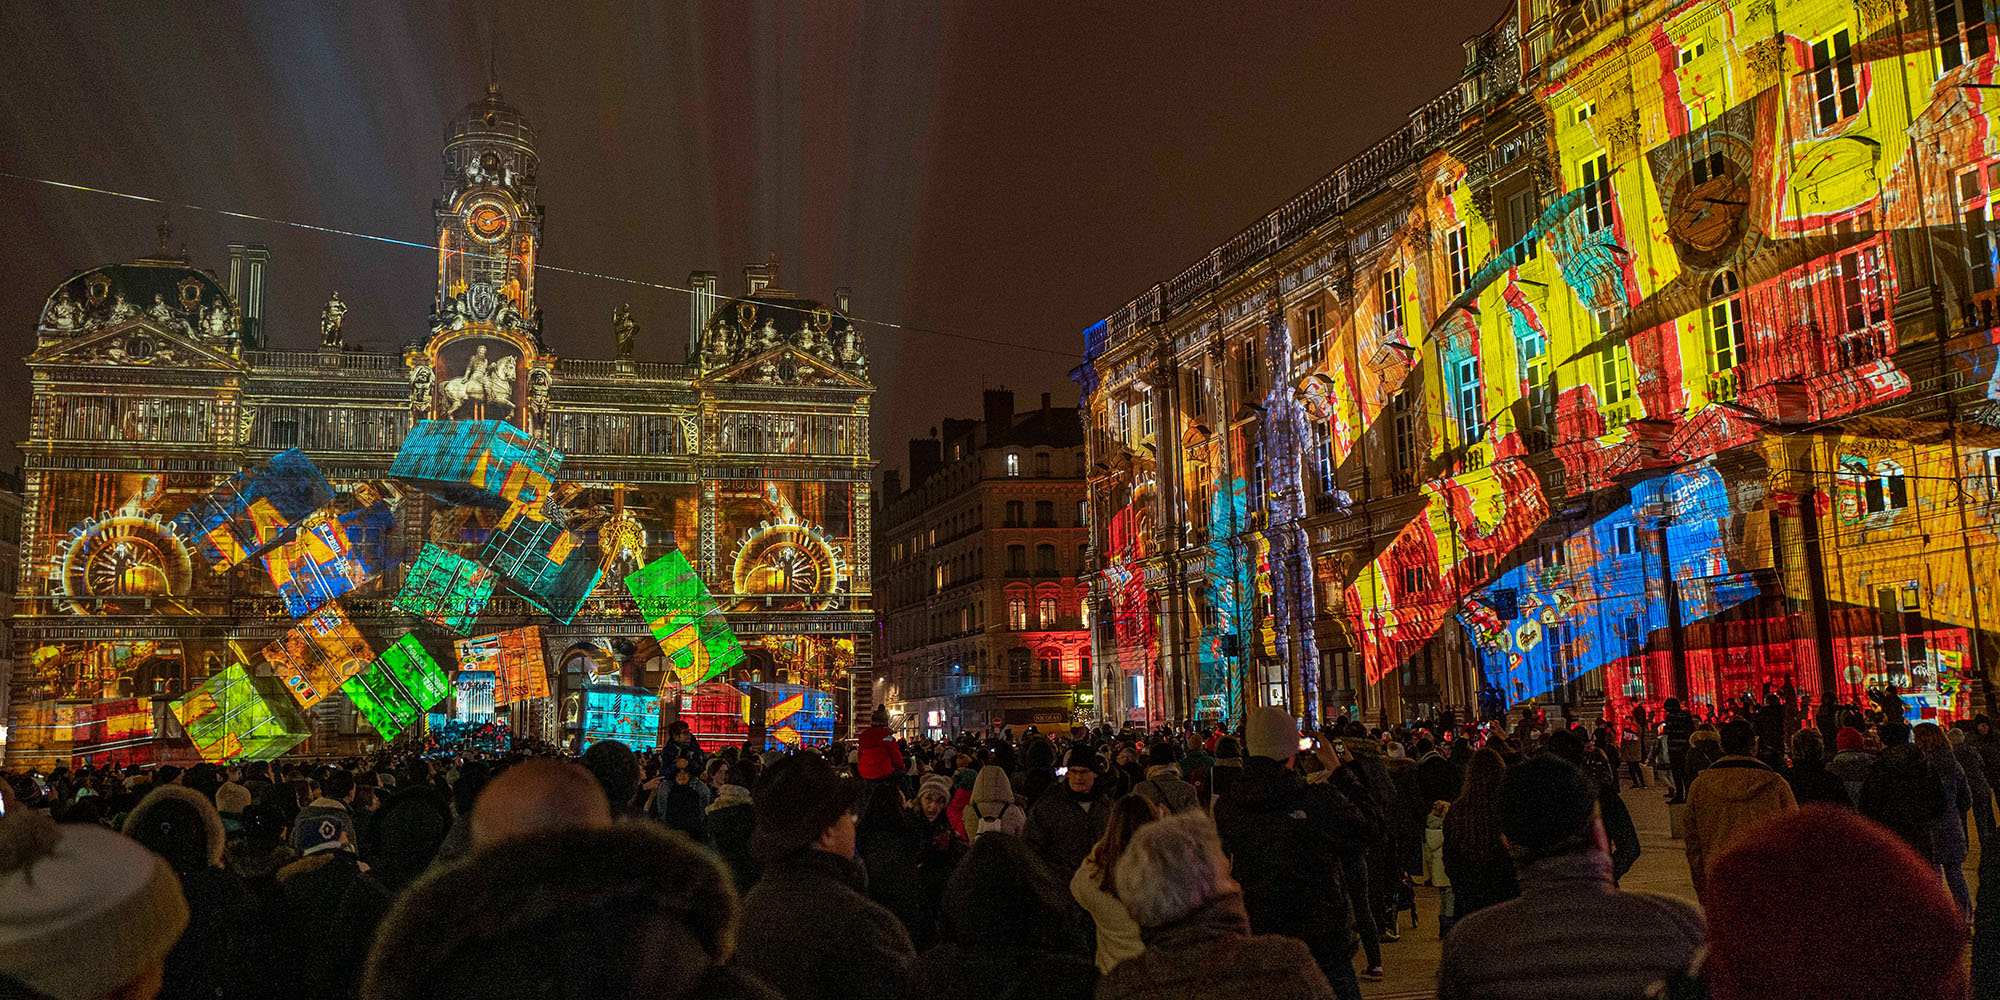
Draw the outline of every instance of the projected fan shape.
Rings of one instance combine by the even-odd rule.
[[[732,577],[737,594],[760,596],[837,595],[843,587],[845,570],[840,551],[811,526],[791,521],[763,522],[747,533],[735,556]]]
[[[192,581],[192,562],[187,546],[170,524],[156,517],[132,513],[109,513],[80,522],[58,544],[52,583],[58,596],[69,599],[76,611],[94,611],[96,602],[81,602],[77,598],[161,597],[187,593]]]

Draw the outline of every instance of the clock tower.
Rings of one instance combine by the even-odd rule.
[[[485,97],[466,106],[449,121],[443,154],[445,169],[442,197],[436,204],[439,281],[436,319],[444,326],[475,324],[535,331],[533,290],[534,264],[542,233],[542,208],[536,201],[538,162],[534,132],[523,112],[503,101],[497,84],[491,84]]]

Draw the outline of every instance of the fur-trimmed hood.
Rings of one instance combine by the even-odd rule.
[[[122,832],[164,856],[179,869],[197,857],[204,857],[208,867],[222,867],[226,837],[220,814],[209,799],[195,790],[179,785],[168,784],[154,786],[125,819]],[[199,819],[188,823],[189,809]],[[189,841],[200,836],[204,841],[198,846]]]

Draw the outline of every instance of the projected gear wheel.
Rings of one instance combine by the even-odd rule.
[[[72,528],[67,537],[58,543],[50,590],[72,613],[124,613],[135,606],[114,599],[163,597],[187,594],[192,584],[192,558],[186,545],[170,524],[156,516],[120,512],[91,518]]]
[[[811,526],[792,522],[764,523],[748,532],[735,556],[732,575],[736,593],[746,596],[799,598],[818,608],[834,608],[841,602],[846,582],[846,568],[839,551]]]

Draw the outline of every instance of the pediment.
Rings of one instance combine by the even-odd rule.
[[[240,371],[246,367],[241,359],[214,346],[200,343],[183,330],[172,329],[148,317],[136,316],[44,344],[27,359],[29,364],[60,364],[155,367],[189,370]]]
[[[717,385],[768,386],[871,389],[871,383],[856,374],[851,368],[788,346],[734,364],[704,376],[702,381]]]

